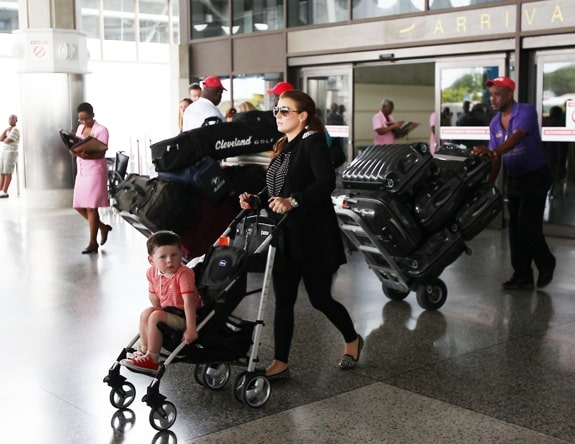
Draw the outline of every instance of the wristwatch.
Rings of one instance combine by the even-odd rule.
[[[292,207],[293,208],[297,208],[299,205],[298,201],[293,197],[290,197],[289,200]]]
[[[494,150],[492,152],[492,156],[493,158],[497,158],[499,154]]]

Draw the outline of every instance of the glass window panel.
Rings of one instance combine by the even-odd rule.
[[[230,28],[229,17],[229,4],[228,0],[191,0],[191,39],[197,39],[211,37],[223,36],[232,33],[236,34],[239,30],[239,26],[235,25]]]
[[[441,96],[440,115],[435,117],[436,127],[440,127],[439,133],[440,137],[439,146],[446,150],[451,154],[460,154],[467,155],[474,146],[488,143],[489,134],[487,128],[494,114],[490,104],[489,90],[485,85],[486,81],[499,76],[499,66],[475,66],[467,68],[447,68],[441,70]],[[442,148],[437,150],[442,153]]]
[[[180,15],[179,0],[172,0],[172,33],[173,31],[172,39],[172,43],[176,43],[176,44],[180,43]]]
[[[80,0],[79,4],[81,13],[81,25],[82,31],[86,33],[88,38],[100,38],[100,5],[99,0]]]
[[[169,34],[170,30],[169,21],[170,14],[169,9],[169,2],[162,0],[139,0],[139,10],[138,14],[140,31],[140,41],[148,43],[170,43],[170,38]]]
[[[348,8],[349,2],[346,0],[304,0],[300,1],[292,1],[288,2],[288,27],[304,26],[308,25],[317,24],[333,23],[348,20],[349,16],[349,12]]]
[[[498,2],[502,0],[429,0],[429,6],[430,10],[434,10],[446,8],[453,8],[464,7],[473,5],[477,5],[487,3]]]
[[[408,13],[420,12],[425,10],[425,0],[361,0],[359,1],[354,1],[353,4],[352,19],[359,19],[370,18]]]
[[[0,2],[0,33],[10,33],[19,27],[18,14],[18,0],[7,0]]]
[[[280,29],[284,27],[283,12],[283,0],[242,0],[233,2],[233,26],[238,28],[238,33],[247,33],[267,31]]]
[[[248,75],[242,75],[234,76],[233,81],[233,103],[235,108],[240,111],[241,106],[244,102],[248,102],[259,110],[264,110],[269,109],[266,105],[265,100],[267,92],[264,78],[265,74],[252,74]]]
[[[572,56],[565,55],[562,59],[543,62],[542,67],[541,103],[542,137],[553,179],[545,214],[545,220],[551,223],[565,225],[573,225],[572,211],[568,211],[573,208],[573,191],[575,183],[575,164],[574,160],[575,148],[575,63],[568,61]]]
[[[103,6],[104,10],[104,40],[136,41],[135,28],[135,13],[133,0],[104,0]]]

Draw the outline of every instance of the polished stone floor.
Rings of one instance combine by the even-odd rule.
[[[170,431],[158,432],[149,425],[149,409],[141,400],[151,379],[122,370],[137,387],[136,399],[127,411],[119,412],[109,403],[109,387],[102,381],[119,352],[136,335],[138,314],[147,303],[145,238],[110,209],[102,212],[103,219],[114,227],[107,245],[96,255],[86,256],[79,253],[87,244],[87,224],[71,209],[27,209],[23,198],[0,199],[0,336],[4,352],[0,412],[1,442],[42,444],[163,443],[544,443],[575,442],[575,240],[556,238],[548,239],[559,263],[554,281],[543,291],[505,292],[499,286],[510,274],[506,232],[487,229],[469,243],[473,255],[460,257],[441,274],[450,293],[444,306],[437,312],[423,311],[412,293],[402,302],[385,299],[378,280],[358,253],[353,253],[335,280],[334,295],[347,306],[365,342],[359,368],[346,373],[335,367],[343,348],[340,337],[326,319],[312,309],[303,293],[297,304],[297,325],[291,361],[292,379],[274,383],[270,400],[258,410],[236,402],[231,382],[217,392],[196,384],[191,364],[170,365],[161,381],[162,391],[177,408],[178,416]],[[272,357],[271,333],[273,301],[271,297],[266,309],[260,356],[265,363]],[[255,315],[259,298],[249,297],[237,309],[246,318]],[[239,369],[233,368],[232,382]]]

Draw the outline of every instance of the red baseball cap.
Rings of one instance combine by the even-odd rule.
[[[205,78],[203,82],[203,86],[206,88],[219,88],[225,91],[227,91],[227,90],[222,84],[219,78],[214,76],[210,76]]]
[[[491,80],[487,80],[486,83],[486,87],[496,86],[509,88],[512,91],[514,91],[516,86],[515,82],[511,79],[507,77],[503,76],[499,76]]]
[[[278,96],[280,96],[283,92],[288,91],[294,90],[295,89],[293,85],[292,84],[288,82],[282,81],[283,82],[278,82],[273,88],[268,90],[267,93],[270,94],[274,94]]]

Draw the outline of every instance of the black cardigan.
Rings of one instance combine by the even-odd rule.
[[[283,232],[284,238],[278,247],[278,254],[286,259],[303,263],[325,271],[334,271],[346,261],[341,235],[331,198],[331,194],[335,187],[335,173],[324,134],[304,131],[284,146],[284,152],[290,152],[289,168],[279,197],[293,197],[300,205],[290,211]],[[267,193],[260,198],[267,200]],[[279,215],[272,214],[275,219]]]

